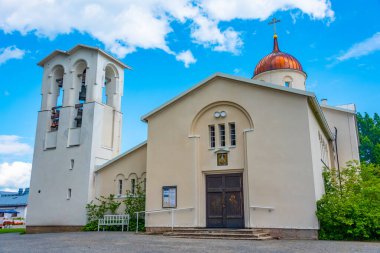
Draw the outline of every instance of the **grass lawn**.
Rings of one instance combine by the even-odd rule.
[[[2,228],[4,229],[0,229],[0,234],[7,233],[17,233],[24,234],[25,232],[25,228]]]

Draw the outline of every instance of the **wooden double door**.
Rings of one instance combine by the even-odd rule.
[[[235,173],[233,174],[224,174],[206,175],[206,223],[208,228],[244,228],[244,214],[243,191],[243,178],[241,173]]]

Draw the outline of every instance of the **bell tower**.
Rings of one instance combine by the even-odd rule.
[[[38,63],[43,69],[41,109],[38,113],[31,181],[29,203],[27,217],[27,232],[46,232],[64,227],[71,230],[77,230],[86,223],[86,211],[85,207],[94,197],[93,172],[96,167],[108,161],[120,153],[122,120],[121,105],[121,98],[123,94],[124,70],[129,67],[105,52],[97,48],[79,45],[68,51],[57,50]]]

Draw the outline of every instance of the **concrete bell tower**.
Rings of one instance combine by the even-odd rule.
[[[27,218],[27,232],[47,232],[57,230],[77,230],[87,222],[85,206],[94,198],[94,179],[93,172],[96,167],[115,157],[120,152],[122,120],[121,105],[121,98],[123,94],[124,69],[129,67],[100,49],[83,45],[79,45],[68,51],[55,51],[40,62],[39,66],[43,67],[42,94],[42,102],[38,117],[31,180],[30,194]]]

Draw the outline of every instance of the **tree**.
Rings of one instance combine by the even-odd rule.
[[[380,165],[362,163],[360,166],[358,162],[348,162],[346,168],[341,169],[341,185],[339,184],[337,170],[333,168],[325,170],[323,174],[326,194],[317,202],[317,214],[320,224],[320,231],[319,233],[320,239],[341,240],[380,240]]]
[[[380,164],[380,116],[375,112],[373,119],[365,112],[364,116],[358,113],[357,118],[358,127],[360,144],[360,148],[359,150],[360,154],[360,158],[362,162],[369,163]]]

